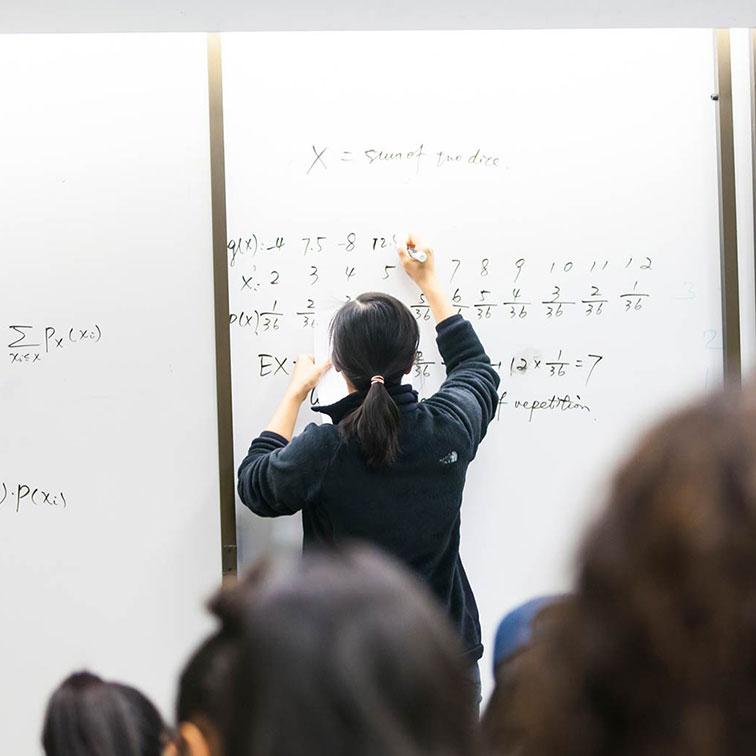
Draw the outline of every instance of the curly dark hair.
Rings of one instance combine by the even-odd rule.
[[[532,756],[734,756],[756,751],[756,390],[728,388],[671,417],[646,436],[615,478],[608,508],[590,532],[582,550],[576,594],[563,619],[531,649],[518,670],[517,692],[507,712],[510,742],[498,744],[497,751]]]

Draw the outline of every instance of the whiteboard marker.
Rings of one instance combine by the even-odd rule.
[[[413,246],[407,245],[407,251],[408,255],[414,260],[418,262],[423,263],[427,260],[427,255],[424,251],[420,250],[416,250]]]

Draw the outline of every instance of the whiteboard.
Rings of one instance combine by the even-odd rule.
[[[264,426],[282,394],[296,353],[322,348],[325,313],[362,290],[388,290],[410,305],[421,323],[421,358],[411,379],[423,397],[433,392],[444,378],[429,312],[397,266],[393,246],[409,229],[423,235],[436,248],[441,276],[464,314],[473,321],[503,379],[497,417],[469,472],[463,507],[462,557],[480,605],[484,642],[491,647],[497,622],[512,605],[533,596],[569,588],[576,543],[604,494],[608,473],[650,422],[721,381],[722,361],[713,46],[711,31],[629,31],[265,33],[223,35],[224,102],[236,462]],[[297,548],[302,538],[297,518],[263,522],[239,506],[240,558],[243,565],[261,551]],[[318,418],[305,407],[298,428]]]
[[[0,677],[0,728],[5,753],[39,754],[43,708],[54,686],[74,669],[88,667],[99,674],[138,685],[170,714],[178,669],[210,623],[202,607],[221,575],[215,389],[206,48],[206,35],[104,35],[78,36],[0,37],[3,115],[0,119],[0,255],[0,331],[4,335],[0,377]]]

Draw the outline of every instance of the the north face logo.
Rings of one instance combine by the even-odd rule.
[[[453,450],[439,460],[440,463],[447,465],[455,463],[458,459],[458,455],[456,451]]]

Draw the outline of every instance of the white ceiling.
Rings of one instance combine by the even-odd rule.
[[[756,0],[498,0],[299,0],[0,0],[0,32],[182,31],[320,29],[416,29],[635,27],[756,27]]]

